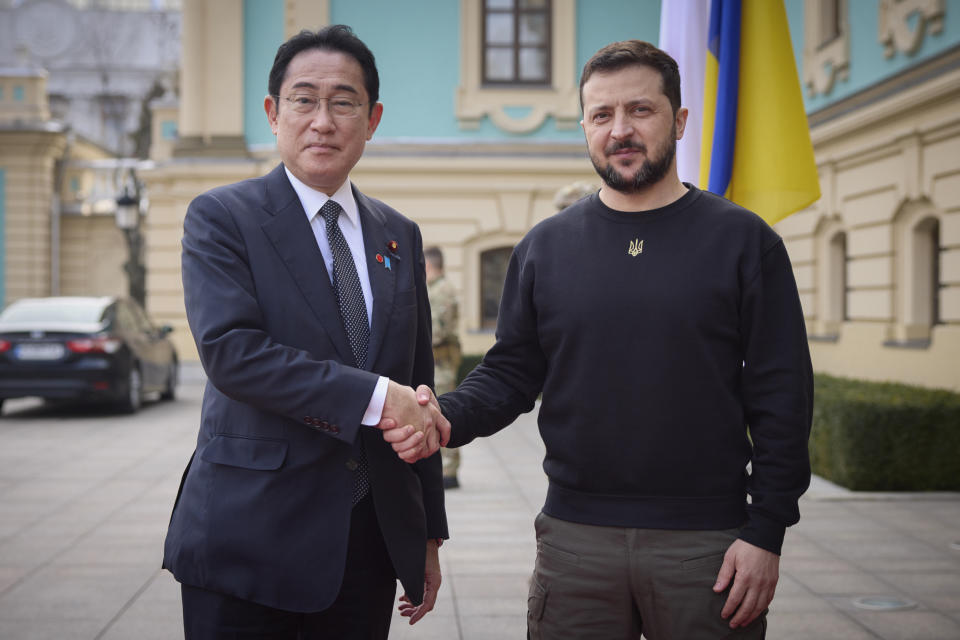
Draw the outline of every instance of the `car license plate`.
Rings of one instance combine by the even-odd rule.
[[[62,358],[65,352],[65,348],[62,344],[50,343],[38,343],[34,344],[22,344],[17,346],[15,352],[18,359],[23,360],[56,360]]]

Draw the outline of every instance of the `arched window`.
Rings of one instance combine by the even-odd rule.
[[[940,269],[940,224],[938,216],[933,214],[926,202],[907,204],[898,216],[897,227],[897,317],[893,339],[886,342],[887,346],[925,348],[931,344],[933,326],[942,322],[940,303],[941,286]]]
[[[927,217],[915,225],[911,234],[912,254],[912,286],[911,305],[915,324],[932,326],[941,322],[939,306],[940,280],[940,260],[939,221],[934,217]]]
[[[848,266],[847,233],[839,218],[823,219],[818,225],[816,233],[816,296],[814,306],[815,321],[810,328],[810,339],[834,341],[838,339],[843,323],[849,319],[848,303],[850,290]]]
[[[496,329],[500,301],[507,268],[513,249],[512,247],[500,247],[483,251],[480,255],[480,309],[481,321],[480,325],[482,329]]]
[[[826,321],[830,323],[840,323],[849,319],[847,305],[847,240],[846,233],[842,231],[835,233],[829,240],[828,255],[830,279],[826,313]]]

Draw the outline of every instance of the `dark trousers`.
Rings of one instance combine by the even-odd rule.
[[[720,616],[729,591],[719,594],[712,590],[726,550],[737,537],[739,530],[697,531],[658,530],[588,525],[561,520],[542,513],[536,517],[537,555],[528,598],[528,638],[535,640],[564,640],[570,638],[581,640],[640,640],[641,634],[649,640],[764,640],[766,628],[766,612],[748,626],[732,630]]]
[[[223,594],[183,584],[182,594],[185,640],[385,640],[388,636],[396,592],[396,577],[375,514],[372,499],[369,495],[353,508],[344,578],[337,598],[327,610],[314,613],[290,612],[265,606]]]

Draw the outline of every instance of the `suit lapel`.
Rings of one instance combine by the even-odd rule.
[[[393,307],[393,303],[396,285],[396,269],[400,266],[393,262],[390,269],[376,259],[377,254],[388,258],[387,242],[396,238],[390,236],[390,231],[386,225],[386,219],[373,203],[354,187],[353,192],[357,202],[360,215],[368,271],[373,298],[373,309],[370,338],[368,350],[368,366],[372,368],[376,362],[390,318],[390,311]]]
[[[266,177],[266,197],[264,208],[272,215],[261,227],[284,262],[291,275],[303,294],[310,308],[320,321],[339,355],[342,362],[353,362],[354,358],[341,319],[337,300],[323,258],[308,220],[298,197],[290,184],[281,164]]]

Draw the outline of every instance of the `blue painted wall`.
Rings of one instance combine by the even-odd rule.
[[[602,47],[612,42],[630,39],[639,39],[658,44],[661,0],[578,0],[576,9],[577,23],[577,54],[576,77],[577,84],[584,64]]]
[[[350,25],[361,39],[370,47],[376,58],[381,83],[380,100],[384,105],[384,115],[375,137],[378,141],[390,138],[429,138],[460,137],[454,114],[454,90],[458,83],[460,58],[459,45],[459,2],[450,0],[362,0],[336,0],[331,3],[331,22]]]
[[[583,138],[580,129],[558,130],[552,118],[534,132],[520,136],[502,131],[485,118],[477,130],[461,130],[455,115],[455,93],[460,78],[460,2],[454,0],[330,0],[331,23],[349,24],[374,52],[380,73],[384,117],[376,134],[375,140],[418,140],[422,141],[467,140],[490,141],[521,138],[529,140],[578,141]],[[250,147],[272,147],[275,142],[263,115],[262,101],[266,91],[266,80],[276,49],[283,40],[283,0],[244,0],[244,131]],[[577,10],[575,82],[584,63],[598,48],[614,40],[640,38],[656,42],[660,11],[660,0],[579,0]]]
[[[884,48],[878,37],[878,24],[879,0],[848,0],[847,5],[850,34],[850,57],[849,76],[847,80],[837,79],[830,93],[809,97],[804,89],[804,101],[808,114],[852,95],[898,73],[948,50],[960,44],[960,0],[946,0],[943,30],[938,34],[932,34],[928,31],[919,49],[911,56],[898,51],[890,58],[885,57]],[[793,45],[798,62],[798,69],[801,68],[804,32],[803,9],[803,0],[785,0]]]
[[[0,168],[0,310],[5,306],[5,215],[5,171]]]
[[[401,140],[438,141],[491,141],[515,139],[565,141],[580,141],[581,130],[558,130],[550,118],[535,132],[519,136],[502,131],[485,119],[477,130],[461,130],[455,116],[455,95],[460,73],[460,3],[456,0],[330,0],[331,22],[349,24],[375,53],[381,77],[381,101],[385,104],[384,116],[375,138],[380,141]],[[890,76],[960,44],[960,0],[947,0],[943,33],[927,36],[920,49],[912,57],[899,53],[887,59],[877,38],[879,0],[848,0],[851,35],[851,61],[848,81],[838,80],[830,94],[808,97],[804,91],[806,111],[815,111],[877,83]],[[266,79],[277,47],[283,41],[283,0],[244,0],[244,102],[245,134],[250,147],[272,147],[275,142],[263,115],[262,101],[266,91]],[[578,0],[576,4],[575,82],[585,61],[599,48],[612,41],[635,38],[658,42],[661,0]],[[784,0],[798,69],[801,65],[804,31],[804,0]]]
[[[268,77],[277,49],[284,40],[284,0],[244,0],[243,5],[244,44],[243,57],[243,101],[244,134],[248,146],[252,148],[264,147],[271,148],[275,146],[275,138],[270,129],[263,107],[263,100],[268,91],[267,87]]]

